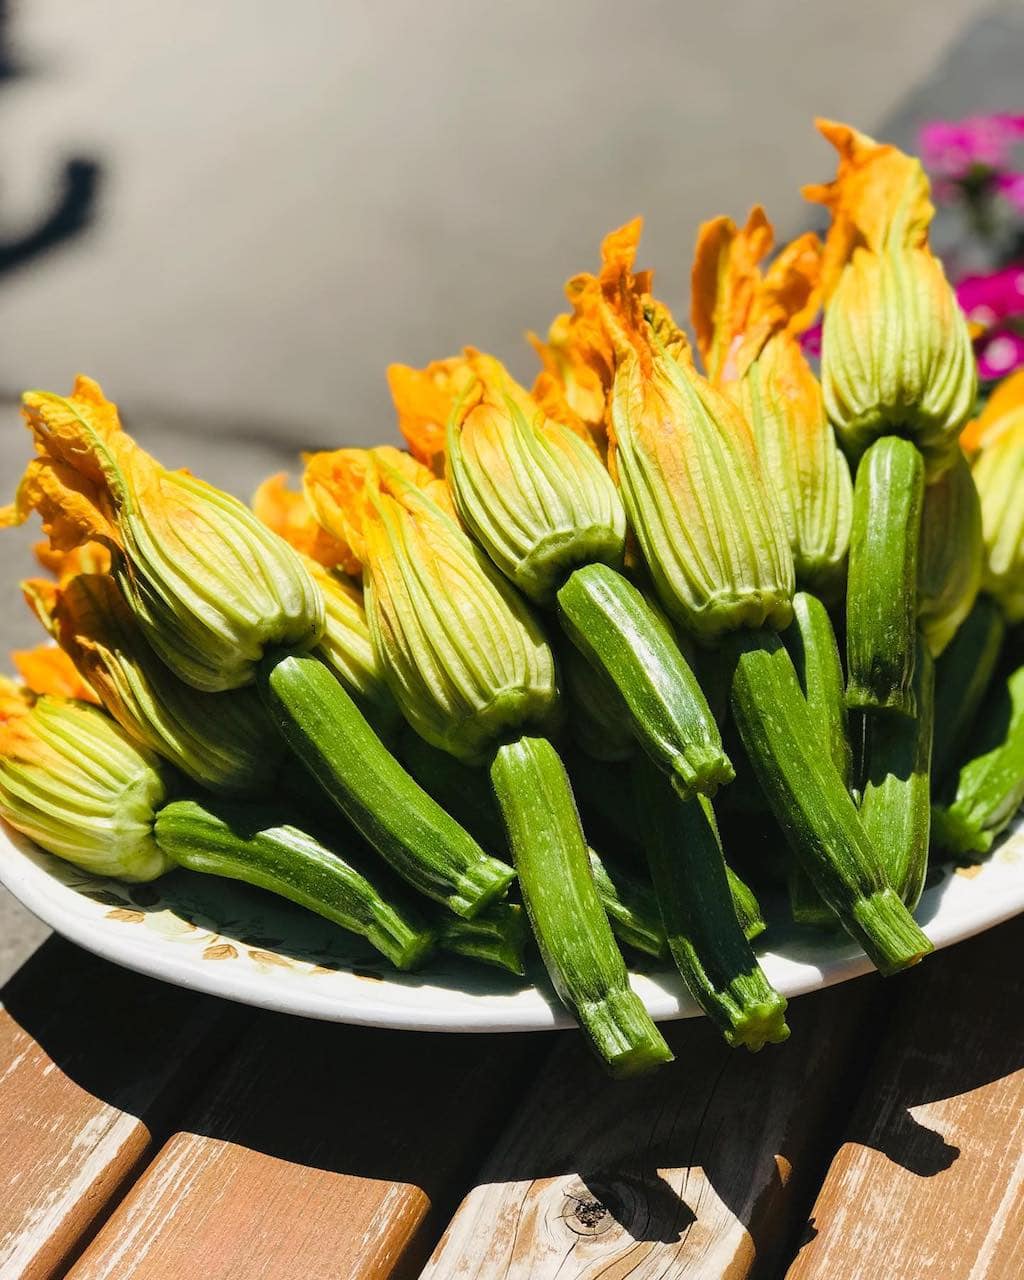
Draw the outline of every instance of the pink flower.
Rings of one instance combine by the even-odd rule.
[[[1024,212],[1024,173],[1010,171],[997,175],[995,183],[997,190],[1019,211]]]
[[[1024,137],[1024,115],[997,113],[989,115],[969,117],[959,122],[931,121],[922,126],[919,135],[919,142],[926,167],[942,178],[963,179],[976,167],[999,170],[1008,164],[1012,147]]]
[[[805,356],[816,358],[821,356],[823,323],[820,319],[800,335],[800,345]]]
[[[986,329],[999,322],[1012,317],[1024,314],[1024,264],[1018,264],[986,275],[972,275],[962,278],[956,285],[957,298],[969,321]]]
[[[989,331],[980,342],[977,358],[979,377],[986,382],[1000,379],[1024,365],[1024,336],[1008,328]]]

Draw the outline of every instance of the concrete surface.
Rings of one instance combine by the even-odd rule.
[[[473,5],[464,0],[272,4],[264,0],[184,1],[170,8],[150,0],[0,2],[0,238],[16,237],[47,216],[59,167],[71,155],[96,166],[96,216],[68,243],[0,276],[0,392],[39,384],[63,389],[77,369],[92,372],[121,403],[141,438],[169,464],[187,463],[241,496],[303,446],[374,441],[394,434],[382,369],[393,358],[419,363],[472,341],[505,357],[522,377],[533,373],[521,331],[545,326],[560,305],[563,278],[594,263],[600,235],[637,211],[647,215],[645,259],[660,269],[660,293],[682,306],[695,225],[718,211],[741,217],[753,200],[763,200],[785,236],[808,217],[797,187],[830,173],[833,158],[810,126],[814,114],[832,115],[910,143],[916,123],[930,112],[1016,107],[1024,24],[1017,0],[991,8],[981,0],[821,1],[741,0],[718,5],[590,0]],[[12,599],[31,535],[17,532],[0,541],[0,649],[33,642],[36,630]],[[0,981],[37,944],[42,930],[0,892]],[[0,493],[6,498],[27,455],[13,403],[0,410]]]

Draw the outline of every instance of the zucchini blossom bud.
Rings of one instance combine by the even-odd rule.
[[[1023,371],[1013,375],[999,386],[975,424],[965,433],[969,444],[976,448],[972,470],[981,504],[985,558],[982,587],[999,601],[1011,626],[1024,621],[1024,375]]]
[[[918,559],[918,625],[933,657],[937,657],[947,646],[972,608],[981,584],[983,562],[982,519],[979,495],[966,458],[961,453],[948,469],[924,491]]]
[[[108,548],[122,593],[154,650],[179,677],[200,690],[215,692],[251,683],[264,650],[278,645],[307,650],[317,642],[323,627],[323,603],[310,576],[289,546],[265,527],[244,504],[187,473],[163,468],[122,430],[117,410],[93,380],[79,377],[70,398],[44,392],[25,393],[23,411],[36,440],[37,456],[27,466],[14,506],[0,513],[0,523],[21,523],[33,509],[39,511],[52,546],[60,552],[92,540]]]
[[[548,603],[574,568],[597,561],[617,569],[623,562],[626,529],[625,514],[617,490],[588,434],[547,417],[529,394],[513,380],[498,360],[468,348],[461,369],[449,381],[451,389],[464,388],[448,407],[436,404],[437,386],[430,381],[430,369],[419,372],[394,365],[390,373],[403,430],[416,456],[427,456],[433,428],[414,429],[411,423],[427,424],[430,407],[447,408],[447,477],[460,518],[498,567],[532,600]],[[455,370],[455,360],[443,363]],[[418,396],[422,411],[416,414]]]
[[[800,347],[799,337],[818,311],[821,246],[815,234],[803,235],[786,246],[763,273],[759,263],[772,247],[773,231],[762,209],[755,205],[743,229],[724,216],[704,223],[699,231],[692,274],[692,320],[709,379],[735,399],[752,427],[761,466],[780,511],[792,553],[798,586],[831,600],[842,592],[852,519],[852,484],[848,467],[825,412],[821,387]]]
[[[848,452],[856,459],[877,436],[892,434],[909,437],[923,454],[932,477],[953,463],[957,437],[970,415],[976,392],[976,367],[967,323],[939,262],[928,247],[928,230],[934,213],[928,180],[919,161],[842,124],[819,120],[818,129],[839,151],[838,175],[832,183],[805,187],[804,197],[828,206],[833,217],[824,252],[822,281],[826,306],[823,336],[822,378],[826,408]]]
[[[254,689],[244,688],[212,696],[183,683],[152,651],[112,575],[79,574],[59,586],[36,578],[22,584],[29,603],[118,724],[133,740],[164,758],[201,785],[222,794],[254,794],[271,788],[285,750]]]
[[[321,593],[325,608],[325,626],[316,651],[379,730],[385,730],[397,720],[398,711],[388,686],[384,669],[374,650],[361,589],[350,574],[361,572],[360,564],[345,542],[333,537],[317,523],[302,493],[288,490],[283,473],[264,480],[253,497],[253,508],[258,517],[294,547]]]
[[[664,609],[694,635],[707,641],[738,627],[786,626],[792,615],[793,561],[780,513],[766,486],[749,424],[737,404],[696,371],[687,340],[666,309],[648,295],[649,277],[632,273],[640,227],[639,219],[607,237],[601,249],[605,264],[600,277],[577,277],[577,288],[600,291],[606,328],[615,351],[616,367],[610,410],[610,466],[619,483],[626,509]]]
[[[386,447],[369,450],[345,449],[308,458],[304,488],[314,513],[332,535],[344,539],[362,560],[364,595],[374,648],[384,666],[393,695],[407,720],[427,741],[469,762],[485,760],[494,746],[526,725],[548,726],[556,714],[558,698],[553,657],[542,632],[526,605],[467,537],[444,505],[446,489],[430,472],[396,450]]]
[[[174,865],[153,840],[153,818],[167,796],[167,783],[158,758],[136,744],[98,708],[51,696],[38,697],[18,691],[10,680],[0,682],[0,816],[47,851],[94,874],[132,881],[152,881]]]

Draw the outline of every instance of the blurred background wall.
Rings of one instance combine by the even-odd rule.
[[[145,443],[169,464],[187,464],[244,497],[266,471],[290,464],[298,448],[394,438],[383,368],[390,360],[425,362],[470,342],[498,353],[527,379],[535,367],[521,333],[544,328],[561,305],[564,278],[595,263],[600,236],[638,211],[648,219],[643,259],[658,269],[660,294],[684,308],[691,246],[698,221],[723,211],[741,218],[753,200],[763,201],[784,238],[816,218],[799,198],[800,183],[829,176],[835,159],[811,127],[814,114],[832,115],[910,146],[922,117],[1020,106],[1024,11],[1018,0],[733,0],[727,3],[588,0],[290,0],[0,0],[0,501],[10,495],[28,451],[14,398],[27,385],[64,390],[79,369],[100,378]],[[0,535],[0,649],[35,641],[35,628],[13,599],[32,533]],[[7,938],[7,962],[31,937],[0,900],[0,939]]]

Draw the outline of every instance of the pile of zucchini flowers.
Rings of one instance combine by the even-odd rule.
[[[521,975],[534,945],[558,994],[613,1075],[641,1074],[672,1056],[630,983],[623,950],[669,961],[728,1042],[754,1050],[786,1039],[785,1001],[769,984],[750,943],[764,928],[754,888],[782,880],[796,923],[846,931],[884,975],[912,966],[932,948],[913,917],[933,850],[963,858],[984,854],[1024,798],[1024,671],[1012,628],[1024,618],[1024,381],[1011,378],[976,417],[976,375],[968,330],[927,237],[933,211],[920,163],[841,124],[819,124],[840,157],[835,181],[805,191],[832,214],[826,240],[804,234],[769,259],[773,230],[759,207],[741,229],[724,217],[700,227],[693,269],[693,346],[637,266],[639,220],[606,237],[598,271],[569,280],[570,307],[535,344],[543,368],[529,392],[494,358],[474,349],[419,369],[392,365],[388,377],[407,451],[384,446],[307,454],[300,491],[272,476],[247,506],[186,472],[166,470],[131,439],[96,382],[80,376],[69,396],[29,391],[22,405],[36,448],[4,523],[42,516],[44,575],[24,582],[24,594],[55,644],[14,655],[20,678],[0,685],[0,814],[51,852],[97,874],[144,882],[175,868],[237,879],[283,896],[364,937],[399,969],[428,967],[438,947]],[[824,307],[820,381],[800,341]]]

